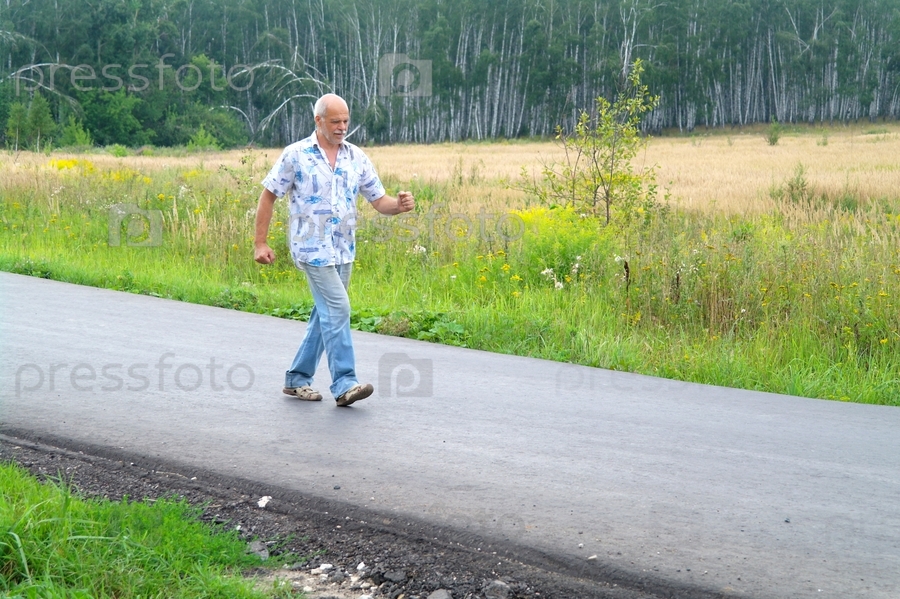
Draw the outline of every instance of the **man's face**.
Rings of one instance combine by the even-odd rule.
[[[333,101],[328,106],[324,116],[315,116],[318,134],[331,146],[337,146],[343,141],[349,126],[349,110],[345,104],[341,102]]]

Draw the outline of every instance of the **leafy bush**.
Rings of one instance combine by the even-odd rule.
[[[215,150],[220,149],[220,145],[217,139],[213,135],[206,131],[205,126],[201,124],[198,130],[192,135],[190,140],[187,145],[188,150]]]
[[[123,145],[119,144],[114,144],[107,147],[107,151],[111,154],[116,157],[125,157],[129,155],[128,148]]]
[[[782,127],[774,116],[772,118],[766,134],[766,141],[771,146],[777,145],[782,135]]]
[[[63,129],[58,142],[59,146],[63,147],[80,148],[90,147],[94,144],[89,132],[85,130],[81,122],[77,121],[73,115],[69,115],[67,123]]]

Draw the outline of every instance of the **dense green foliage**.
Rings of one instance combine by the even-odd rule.
[[[431,141],[552,134],[561,122],[573,128],[582,109],[593,109],[597,96],[612,98],[635,58],[646,61],[649,90],[661,100],[644,125],[650,128],[742,125],[751,123],[890,118],[900,116],[900,9],[893,0],[677,0],[661,3],[644,0],[462,0],[451,2],[439,0],[198,0],[10,0],[0,5],[0,120],[7,145],[33,147],[49,132],[22,125],[19,104],[30,108],[36,89],[49,101],[58,130],[74,119],[95,144],[186,146],[201,125],[217,146],[232,147],[249,141],[280,146],[312,128],[311,101],[330,89],[348,98],[357,124],[356,141]],[[406,55],[419,70],[408,87],[397,87],[389,75],[407,61],[396,54]]]

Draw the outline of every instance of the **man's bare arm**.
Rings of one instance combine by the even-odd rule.
[[[407,191],[401,191],[396,198],[386,195],[371,202],[372,207],[380,213],[388,215],[395,215],[410,211],[415,208],[415,202],[411,193]]]
[[[274,210],[274,204],[277,198],[272,192],[264,188],[259,198],[256,215],[255,226],[254,251],[254,259],[261,264],[271,264],[275,259],[275,255],[273,251],[269,246],[267,242],[270,223]]]

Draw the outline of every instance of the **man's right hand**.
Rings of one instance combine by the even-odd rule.
[[[273,263],[275,259],[275,255],[272,249],[267,244],[263,243],[255,247],[255,254],[254,258],[256,262],[263,264],[269,264]]]

